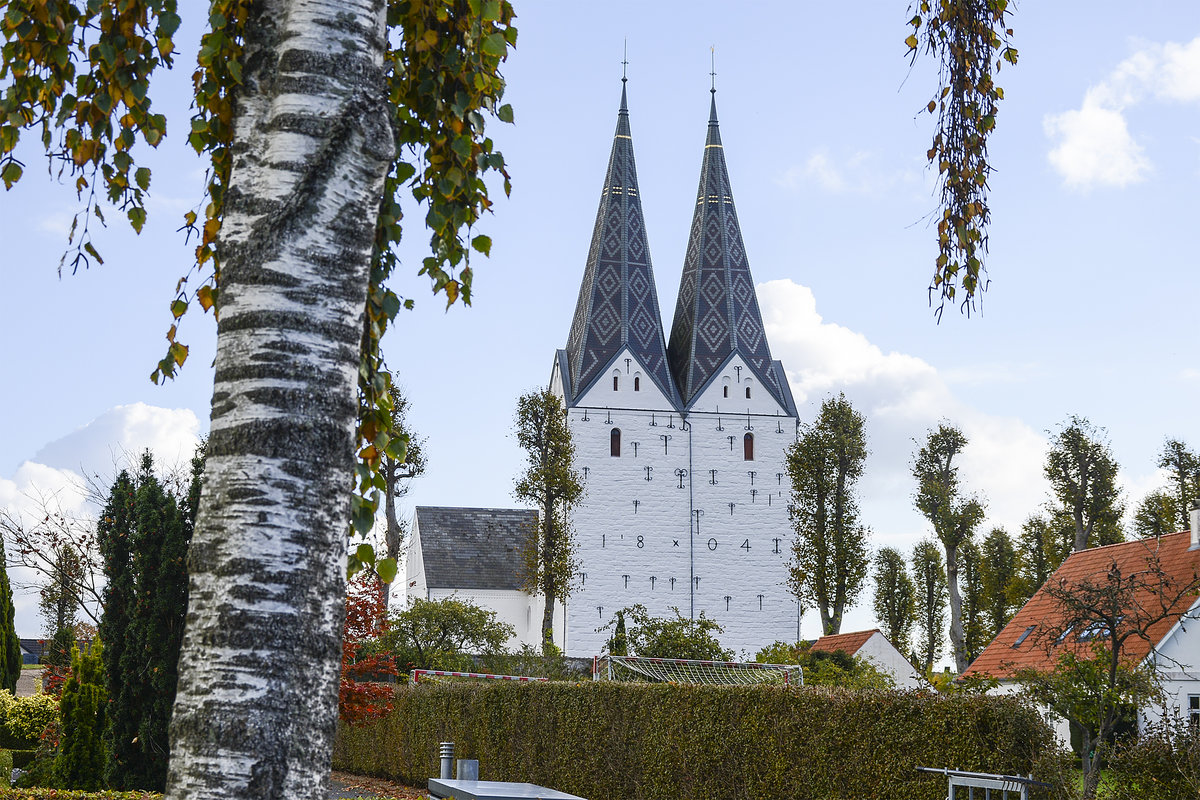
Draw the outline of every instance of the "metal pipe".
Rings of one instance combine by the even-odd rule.
[[[440,761],[440,769],[439,778],[442,780],[449,780],[453,778],[452,770],[453,766],[455,746],[453,742],[441,742],[439,747]]]

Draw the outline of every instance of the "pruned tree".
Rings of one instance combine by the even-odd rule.
[[[1200,571],[1173,571],[1164,567],[1159,543],[1147,540],[1130,546],[1141,548],[1135,558],[1111,559],[1088,574],[1075,579],[1059,578],[1048,582],[1044,589],[1055,605],[1056,612],[1037,628],[1038,641],[1047,651],[1061,653],[1052,670],[1025,669],[1017,674],[1032,695],[1081,730],[1085,800],[1095,797],[1108,740],[1117,723],[1155,695],[1156,686],[1153,662],[1130,654],[1127,646],[1135,640],[1156,644],[1150,629],[1167,618],[1195,621],[1199,615],[1193,601],[1200,592]]]
[[[824,400],[816,422],[803,428],[798,440],[787,450],[786,469],[793,488],[789,512],[797,534],[793,541],[788,583],[791,590],[800,602],[811,604],[819,610],[823,634],[838,634],[846,608],[853,605],[865,585],[869,566],[866,542],[869,530],[861,523],[856,488],[867,456],[865,420],[842,394]]]
[[[986,641],[992,640],[1007,624],[1021,604],[1015,602],[1018,565],[1016,547],[1011,538],[1002,527],[995,527],[984,539],[980,547],[981,611],[983,618],[983,635]]]
[[[946,579],[951,617],[949,635],[957,672],[962,673],[968,664],[962,616],[962,600],[959,588],[959,549],[971,536],[984,517],[984,506],[978,498],[962,496],[956,460],[968,444],[966,436],[957,428],[947,423],[941,423],[936,430],[929,430],[925,444],[915,454],[911,472],[917,483],[915,505],[932,525],[935,535],[944,548]]]
[[[1073,540],[1073,522],[1060,515],[1042,515],[1028,516],[1016,541],[1017,559],[1017,576],[1012,587],[1012,603],[1018,607],[1031,598],[1070,553]]]
[[[967,539],[960,546],[958,555],[959,559],[962,595],[962,610],[965,660],[968,665],[975,660],[991,639],[988,632],[984,603],[981,556],[973,539]]]
[[[514,494],[517,499],[534,505],[539,511],[538,529],[531,532],[524,556],[524,582],[528,590],[544,599],[541,637],[543,653],[549,656],[555,649],[553,642],[553,620],[555,604],[564,601],[572,591],[578,568],[571,518],[572,509],[582,497],[582,485],[574,464],[574,446],[561,399],[548,388],[527,393],[519,397],[515,421],[517,442],[526,455],[525,469],[516,481]]]
[[[1190,529],[1189,510],[1200,495],[1200,458],[1181,440],[1168,438],[1165,442],[1157,463],[1160,468],[1168,470],[1170,477],[1168,493],[1172,498],[1175,512],[1174,524],[1179,526],[1167,533]]]
[[[1162,490],[1152,490],[1135,507],[1131,522],[1132,533],[1138,538],[1155,538],[1175,532],[1179,515],[1175,496]]]
[[[1079,551],[1095,544],[1110,544],[1124,540],[1119,524],[1125,507],[1116,480],[1118,468],[1102,429],[1097,428],[1085,418],[1072,415],[1052,438],[1044,470],[1054,497],[1074,524],[1073,551]]]
[[[391,404],[390,412],[393,437],[403,441],[405,445],[403,455],[385,452],[382,458],[381,471],[385,484],[384,493],[385,519],[385,557],[398,562],[407,531],[406,526],[397,511],[397,501],[407,495],[412,480],[424,474],[426,466],[426,440],[416,435],[408,421],[409,401],[402,389],[394,383],[388,388]],[[383,599],[385,610],[389,602],[391,581],[384,582]]]
[[[875,559],[873,608],[876,621],[880,624],[885,635],[900,652],[907,653],[911,650],[911,633],[916,614],[915,586],[908,574],[903,555],[896,548],[882,547]]]
[[[383,452],[398,453],[384,399],[388,385],[379,342],[406,302],[384,285],[398,264],[403,195],[425,207],[431,250],[418,269],[450,303],[471,300],[470,250],[487,255],[491,241],[471,228],[490,206],[485,175],[495,169],[509,186],[504,161],[483,132],[487,114],[511,122],[499,66],[517,37],[508,0],[429,2],[217,0],[206,7],[191,119],[178,126],[210,164],[205,197],[184,223],[198,238],[195,269],[202,286],[180,281],[157,379],[174,375],[188,356],[177,322],[193,303],[218,314],[210,446],[190,574],[192,589],[172,732],[171,796],[307,800],[325,797],[336,720],[348,522],[364,536],[376,517]],[[13,153],[23,133],[34,128],[48,155],[62,165],[87,205],[73,227],[74,267],[102,263],[88,224],[108,201],[139,231],[146,221],[150,171],[140,164],[141,146],[158,146],[166,132],[166,118],[151,109],[151,75],[173,64],[174,36],[181,23],[176,0],[10,1],[0,22],[0,72],[9,77],[0,101],[0,178],[10,190],[25,172]]]
[[[915,546],[912,558],[913,580],[915,587],[915,599],[918,655],[926,673],[931,672],[935,660],[942,654],[947,593],[945,572],[940,550],[933,541],[923,540]]]

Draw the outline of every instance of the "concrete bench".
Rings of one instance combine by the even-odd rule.
[[[466,780],[430,778],[428,784],[429,793],[433,800],[443,800],[450,797],[456,800],[585,800],[578,796],[527,783]]]

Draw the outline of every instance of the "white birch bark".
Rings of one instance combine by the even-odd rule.
[[[247,24],[243,82],[235,98],[234,162],[220,242],[223,264],[211,428],[201,508],[191,548],[189,605],[171,733],[169,798],[324,800],[337,717],[347,529],[354,460],[357,375],[373,236],[383,178],[393,152],[382,70],[386,31],[384,0],[255,0]]]

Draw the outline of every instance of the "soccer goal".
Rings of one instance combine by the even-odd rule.
[[[793,686],[803,686],[803,672],[799,665],[768,664],[753,662],[730,662],[684,659],[672,659],[629,656],[598,655],[593,658],[593,680],[643,680],[687,684],[736,685],[779,684]]]

